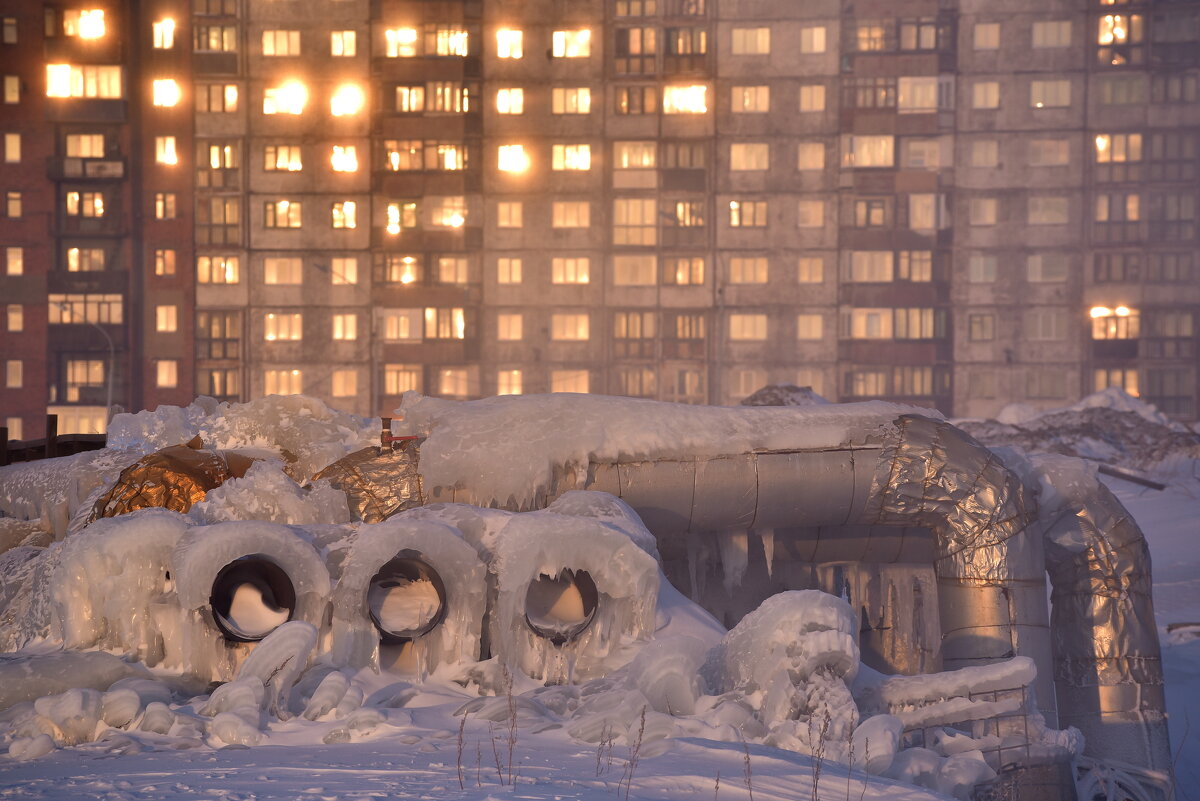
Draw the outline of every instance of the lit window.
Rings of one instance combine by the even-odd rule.
[[[94,323],[119,324],[123,322],[123,297],[119,294],[49,294],[48,299],[49,324],[74,324]]]
[[[232,113],[238,111],[238,88],[236,84],[208,84],[197,86],[195,93],[195,106],[197,112],[222,113]]]
[[[801,29],[800,44],[800,52],[804,54],[811,54],[824,53],[826,50],[826,29],[822,26],[817,27],[807,27]]]
[[[521,258],[505,257],[497,258],[497,283],[502,284],[520,284],[522,281],[522,262]]]
[[[1056,107],[1060,108],[1070,106],[1071,100],[1071,85],[1069,80],[1033,80],[1030,86],[1030,107],[1039,109]]]
[[[701,257],[688,257],[668,257],[664,259],[663,281],[665,284],[678,286],[703,285],[705,280],[705,259]]]
[[[767,339],[767,316],[763,314],[731,314],[729,318],[729,338],[734,341],[760,341]]]
[[[332,397],[338,398],[353,397],[358,394],[358,371],[353,369],[341,369],[332,371],[331,390]]]
[[[771,45],[770,28],[764,27],[754,28],[732,28],[732,55],[764,55],[770,53]]]
[[[331,152],[331,166],[334,172],[356,172],[358,169],[358,163],[356,146],[352,145],[333,145]]]
[[[975,226],[988,226],[996,224],[998,217],[998,206],[996,198],[980,197],[982,198],[971,198],[969,204],[969,224]]]
[[[497,374],[497,395],[521,395],[523,390],[522,371],[518,369],[511,369],[507,370],[500,370]]]
[[[264,393],[268,395],[287,395],[300,394],[303,390],[303,375],[300,369],[264,370]]]
[[[176,137],[172,136],[160,136],[155,138],[155,159],[157,163],[170,165],[174,165],[178,163],[178,157],[176,149]]]
[[[264,147],[264,170],[271,171],[281,170],[286,171],[298,171],[302,170],[301,146],[297,145],[268,145]]]
[[[179,83],[173,78],[161,78],[154,81],[154,102],[155,106],[167,107],[172,107],[179,103],[179,99],[182,95],[179,88]]]
[[[1065,47],[1071,45],[1072,21],[1064,20],[1062,21],[1048,21],[1034,22],[1032,28],[1032,47],[1039,48]]]
[[[3,158],[5,163],[19,163],[21,160],[21,135],[18,133],[5,133],[3,136]]]
[[[16,104],[20,102],[20,77],[13,75],[4,75],[3,80],[4,104]]]
[[[6,311],[6,330],[12,332],[19,332],[24,330],[24,317],[23,306],[20,304],[8,304]]]
[[[999,48],[1000,31],[1000,27],[999,23],[978,23],[974,25],[973,34],[973,45],[975,50],[995,50]]]
[[[387,57],[412,57],[417,55],[418,34],[415,28],[401,28],[385,30],[385,52]]]
[[[300,32],[296,30],[263,30],[262,35],[262,48],[264,56],[300,56]]]
[[[16,44],[18,40],[18,30],[17,19],[14,17],[3,17],[0,21],[0,28],[2,28],[2,32],[0,32],[0,43],[7,44]],[[15,439],[19,439],[22,437],[16,436]]]
[[[446,196],[429,198],[431,208],[430,221],[431,225],[452,228],[460,228],[465,225],[467,212],[465,196]]]
[[[1142,160],[1142,135],[1138,133],[1128,134],[1099,134],[1094,137],[1096,159],[1097,163],[1137,162]]]
[[[178,307],[174,305],[157,305],[155,312],[156,326],[155,330],[158,332],[174,332],[178,330]]]
[[[356,32],[352,30],[331,31],[331,47],[330,52],[333,57],[352,57],[356,55]]]
[[[384,376],[385,394],[390,395],[398,395],[408,391],[421,391],[421,376],[424,369],[418,365],[409,365],[387,364],[384,368]]]
[[[336,229],[353,229],[357,227],[356,216],[357,205],[355,201],[341,201],[333,203],[332,210],[332,227]]]
[[[523,225],[523,204],[518,201],[506,201],[504,202],[497,202],[496,210],[497,227],[502,228],[521,228]]]
[[[264,283],[268,285],[300,285],[302,281],[302,263],[299,258],[291,257],[266,257],[264,261]]]
[[[418,211],[416,202],[409,201],[405,202],[388,202],[386,209],[386,232],[393,235],[399,234],[403,230],[416,228],[418,224]]]
[[[284,199],[276,201],[269,201],[264,204],[264,227],[271,228],[300,228],[302,224],[302,206],[301,202]]]
[[[278,341],[301,341],[303,334],[302,313],[267,313],[264,317],[264,339],[271,342]]]
[[[767,282],[768,274],[768,259],[764,257],[731,257],[730,262],[730,271],[729,280],[731,284],[763,284]]]
[[[196,52],[233,52],[237,51],[238,35],[238,27],[233,25],[196,25],[194,29],[194,42]]]
[[[5,426],[8,428],[9,440],[23,440],[23,419],[20,417],[5,417]]]
[[[942,82],[935,76],[907,76],[898,78],[896,106],[901,113],[929,113],[936,112],[940,106],[949,108],[950,101],[939,97],[940,89],[949,92],[949,85]]]
[[[78,216],[98,218],[104,216],[105,207],[103,194],[98,192],[80,192],[72,191],[66,193],[66,213],[70,216]]]
[[[590,57],[591,31],[586,29],[578,30],[562,30],[554,31],[552,35],[552,56],[559,58],[581,58]]]
[[[523,88],[503,88],[496,91],[496,108],[498,114],[519,115],[524,113],[523,103],[524,99]]]
[[[1128,339],[1136,339],[1140,337],[1140,315],[1138,311],[1124,306],[1113,308],[1098,306],[1090,309],[1090,315],[1092,319],[1092,339],[1097,340]]]
[[[663,112],[667,114],[699,114],[707,112],[707,85],[691,85],[687,86],[668,86],[663,89]]]
[[[977,81],[972,86],[972,107],[976,109],[995,109],[999,107],[1000,95],[999,83],[994,81]]]
[[[173,249],[156,249],[154,252],[154,274],[158,276],[174,275],[176,271],[176,251]]]
[[[293,79],[275,87],[265,88],[263,103],[263,113],[268,115],[279,114],[297,115],[302,114],[308,98],[308,92],[304,84]]]
[[[530,166],[530,159],[526,153],[523,145],[502,145],[498,147],[498,169],[503,172],[522,173],[528,170]]]
[[[404,256],[388,254],[385,256],[384,271],[384,278],[387,283],[407,285],[415,283],[421,278],[421,264],[417,258],[409,255]]]
[[[770,95],[769,86],[733,86],[731,92],[731,109],[733,113],[765,113],[770,111]]]
[[[887,135],[851,135],[843,137],[843,153],[842,166],[848,168],[890,167],[894,165],[894,137]]]
[[[5,250],[5,274],[11,276],[23,274],[23,248],[19,247],[7,247]]]
[[[657,142],[614,142],[614,150],[613,169],[620,170],[654,168],[656,163]]]
[[[590,226],[590,203],[586,201],[555,201],[552,205],[552,228],[586,228]],[[653,200],[647,202],[653,204]]]
[[[76,37],[83,39],[93,39],[102,38],[106,32],[105,11],[100,9],[72,9],[63,11],[63,32],[65,36]]]
[[[523,339],[523,315],[519,313],[501,313],[497,315],[497,339],[501,341],[518,341]]]
[[[471,371],[465,368],[443,368],[438,371],[438,394],[447,397],[465,398],[471,394]]]
[[[551,370],[551,392],[589,393],[590,389],[590,375],[588,370],[584,369]]]
[[[426,308],[424,311],[425,339],[453,339],[460,340],[465,339],[465,314],[463,308]]]
[[[764,201],[731,200],[728,204],[729,212],[729,226],[734,227],[765,227],[767,223],[768,203]]]
[[[557,341],[581,341],[589,339],[589,315],[585,313],[558,313],[551,315],[551,339]]]
[[[470,102],[470,94],[465,86],[461,82],[451,81],[439,81],[430,83],[427,90],[428,100],[428,111],[446,113],[464,113],[469,110]]]
[[[331,316],[332,324],[332,339],[336,341],[348,341],[357,339],[357,315],[352,313],[336,313]]]
[[[823,318],[821,314],[817,313],[797,314],[797,339],[802,340],[821,340],[823,337]]]
[[[170,18],[165,18],[152,24],[153,47],[156,49],[173,49],[174,45],[174,37],[176,24],[174,20]]]
[[[68,272],[81,272],[102,271],[105,267],[105,251],[101,248],[85,248],[71,247],[66,250]]]
[[[576,144],[572,145],[554,144],[552,148],[552,169],[558,171],[562,170],[581,171],[589,171],[591,166],[590,149],[590,144]]]
[[[335,257],[331,259],[330,270],[331,282],[335,285],[351,285],[357,283],[358,273],[358,259],[354,257]]]
[[[826,86],[818,84],[801,85],[799,92],[799,110],[802,112],[809,112],[824,111],[826,106]]]
[[[444,256],[438,258],[438,282],[444,284],[466,284],[468,280],[468,259],[461,257],[454,257]]]
[[[617,245],[651,246],[657,243],[658,212],[655,200],[650,198],[618,198],[613,200],[613,243]]]
[[[554,257],[552,261],[552,284],[588,284],[590,280],[590,260],[586,257]]]
[[[154,214],[156,219],[175,219],[177,214],[177,197],[176,193],[160,193],[154,194]]]
[[[8,360],[6,363],[6,379],[5,384],[6,388],[15,389],[23,388],[23,362],[19,360]]]
[[[730,170],[735,171],[752,171],[765,170],[769,168],[769,145],[765,143],[733,143],[730,147]]]
[[[554,87],[552,91],[552,114],[590,114],[590,88],[584,87]]]
[[[435,51],[437,56],[457,56],[464,57],[469,54],[469,39],[468,32],[460,29],[444,28],[438,28],[435,33]]]
[[[410,113],[422,112],[425,108],[425,86],[397,86],[395,92],[395,107],[397,112]]]
[[[365,95],[361,87],[355,84],[343,84],[336,89],[330,100],[330,108],[332,116],[349,116],[359,113],[365,105]]]
[[[46,93],[48,97],[79,97],[109,99],[120,99],[123,95],[123,71],[119,66],[54,64],[47,64],[46,69]]]
[[[518,59],[523,58],[523,34],[522,30],[502,29],[496,32],[497,44],[497,58]]]
[[[23,214],[23,202],[22,193],[18,191],[7,191],[5,201],[6,216],[10,218],[20,218]]]
[[[798,262],[797,279],[799,283],[809,284],[810,283],[822,283],[824,279],[824,260],[820,257],[801,257]]]
[[[240,280],[239,260],[237,256],[198,256],[197,261],[197,282],[204,284],[238,284]]]

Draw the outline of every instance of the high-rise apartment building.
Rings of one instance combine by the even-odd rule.
[[[696,403],[733,403],[769,382],[798,382],[839,401],[882,397],[933,406],[962,417],[993,414],[1010,401],[1055,407],[1101,387],[1120,386],[1184,420],[1197,418],[1197,141],[1200,136],[1200,7],[1194,2],[903,0],[454,0],[144,0],[134,3],[1,1],[4,160],[1,164],[5,379],[0,408],[13,436],[37,436],[46,408],[67,415],[62,430],[102,423],[107,399],[128,409],[187,401],[194,393],[239,400],[300,391],[367,415],[393,408],[406,389],[450,397],[557,391],[603,392]]]

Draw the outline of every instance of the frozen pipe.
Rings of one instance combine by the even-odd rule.
[[[587,571],[564,568],[556,575],[541,574],[529,584],[525,600],[525,622],[534,633],[557,646],[561,646],[577,638],[590,626],[595,616],[599,600],[599,595],[595,582]]]
[[[367,603],[370,617],[384,644],[402,644],[427,634],[444,619],[446,612],[446,588],[440,574],[424,560],[414,555],[400,555],[387,562],[372,578],[367,591]]]
[[[1172,768],[1166,716],[1161,655],[1152,606],[1150,556],[1141,530],[1113,494],[1091,474],[1090,480],[1079,480],[1078,475],[1053,469],[1054,457],[1034,458],[1034,467],[1046,490],[1046,533],[1046,561],[1052,588],[1052,624],[1056,684],[1062,724],[1077,726],[1084,734],[1090,756],[1116,759],[1170,776]]]
[[[265,554],[252,554],[240,558],[224,566],[213,580],[210,601],[214,622],[226,639],[235,642],[255,642],[261,640],[281,625],[292,619],[296,609],[296,591],[291,579],[281,566]]]

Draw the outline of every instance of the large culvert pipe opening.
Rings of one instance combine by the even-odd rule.
[[[416,639],[432,630],[444,619],[446,612],[446,590],[442,578],[430,565],[415,555],[401,553],[382,566],[371,580],[367,594],[367,602],[370,616],[381,636],[381,642],[386,645],[401,645]]]
[[[210,601],[215,623],[226,639],[237,642],[254,642],[262,639],[279,626],[291,619],[296,609],[296,593],[291,579],[281,567],[266,555],[255,554],[242,557],[228,564],[220,570],[213,582]]]
[[[538,635],[550,640],[554,645],[561,646],[577,637],[588,628],[594,617],[598,602],[598,591],[594,581],[587,571],[563,568],[556,576],[541,573],[528,587],[525,602],[525,617],[527,625]]]

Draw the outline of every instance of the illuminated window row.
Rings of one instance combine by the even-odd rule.
[[[470,55],[470,37],[468,32],[460,28],[437,26],[421,30],[411,27],[394,28],[385,30],[385,55],[390,58],[406,58],[424,56],[453,57],[465,57]],[[556,58],[586,58],[592,55],[592,34],[590,29],[555,30],[551,37],[551,55]],[[523,59],[525,47],[523,31],[516,29],[499,29],[495,37],[495,54],[498,59]]]

